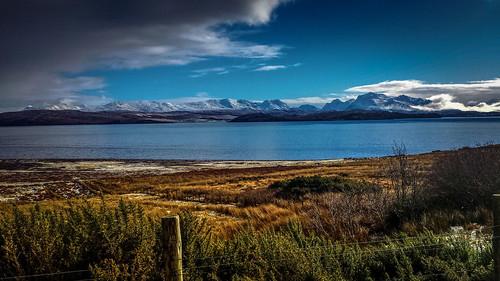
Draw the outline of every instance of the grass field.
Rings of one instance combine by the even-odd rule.
[[[0,160],[0,265],[1,277],[79,270],[84,269],[83,275],[101,280],[162,280],[162,254],[160,250],[159,217],[180,213],[184,253],[183,260],[188,280],[435,280],[490,280],[492,271],[491,242],[492,216],[490,200],[500,183],[500,150],[498,145],[406,156],[404,147],[396,147],[393,157],[320,161],[135,161]],[[294,250],[293,256],[285,253]]]
[[[351,159],[316,161],[234,161],[212,162],[178,161],[59,161],[4,160],[0,162],[0,201],[5,203],[14,202],[28,206],[35,202],[49,207],[63,206],[68,199],[79,199],[84,198],[95,202],[104,198],[105,203],[114,204],[123,199],[134,202],[144,207],[147,213],[159,216],[184,211],[191,211],[210,220],[221,233],[230,233],[241,226],[250,225],[260,228],[265,228],[283,225],[291,219],[303,219],[305,213],[314,202],[310,197],[298,202],[276,198],[267,189],[271,183],[300,176],[339,176],[351,179],[372,182],[383,186],[387,186],[387,179],[381,170],[389,158],[372,158],[370,159]],[[424,169],[430,165],[432,160],[443,153],[432,153],[414,156],[410,159]],[[4,208],[9,204],[0,205]]]

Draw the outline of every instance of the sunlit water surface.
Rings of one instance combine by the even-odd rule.
[[[244,123],[210,123],[99,125],[0,127],[0,158],[27,158],[31,159],[52,158],[76,159],[99,158],[134,159],[181,159],[204,160],[276,160],[321,159],[381,156],[391,154],[393,143],[404,143],[410,153],[430,152],[436,150],[443,150],[488,143],[500,143],[500,118],[446,118],[434,119],[369,121],[303,122]]]

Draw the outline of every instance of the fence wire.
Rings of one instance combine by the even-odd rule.
[[[7,277],[1,277],[0,280],[9,280],[28,279],[33,278],[48,277],[66,275],[73,274],[90,273],[90,271],[88,270],[74,270],[70,271],[63,271],[51,273],[44,273],[28,275],[24,275]]]

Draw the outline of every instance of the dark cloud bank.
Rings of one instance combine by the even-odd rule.
[[[218,25],[238,22],[253,25],[263,24],[269,21],[273,10],[283,1],[277,0],[184,0],[180,1],[168,0],[91,0],[79,1],[57,0],[4,0],[0,5],[0,35],[2,43],[0,47],[0,92],[3,109],[43,101],[61,99],[85,99],[85,102],[99,102],[101,97],[80,95],[86,91],[98,91],[105,88],[105,83],[100,77],[81,77],[76,73],[95,68],[127,69],[163,65],[181,65],[212,56],[242,57],[251,58],[271,58],[280,55],[280,46],[266,45],[235,41],[222,31],[213,28]]]
[[[88,104],[107,102],[105,95],[106,82],[101,78],[80,75],[84,70],[99,69],[137,69],[161,65],[181,65],[211,57],[272,58],[281,55],[281,46],[269,45],[238,41],[216,27],[222,24],[241,23],[252,25],[264,24],[270,21],[274,9],[287,0],[80,0],[3,0],[0,6],[0,111],[22,108],[27,105],[60,100]],[[416,80],[388,81],[346,89],[347,95],[373,91],[394,95],[403,94],[430,98],[434,101],[432,109],[446,109],[453,108],[485,111],[500,110],[500,79],[454,84],[433,84]],[[330,97],[307,97],[294,100],[299,104],[303,101],[330,101]],[[264,66],[261,70],[273,70],[286,67],[281,65]]]

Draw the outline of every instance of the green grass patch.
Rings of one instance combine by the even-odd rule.
[[[274,182],[268,188],[276,191],[277,196],[290,199],[299,199],[308,194],[313,193],[340,192],[349,193],[362,193],[379,191],[380,187],[374,184],[362,181],[354,180],[343,177],[333,176],[335,177],[329,177],[314,175],[316,176],[300,176],[292,179]]]

